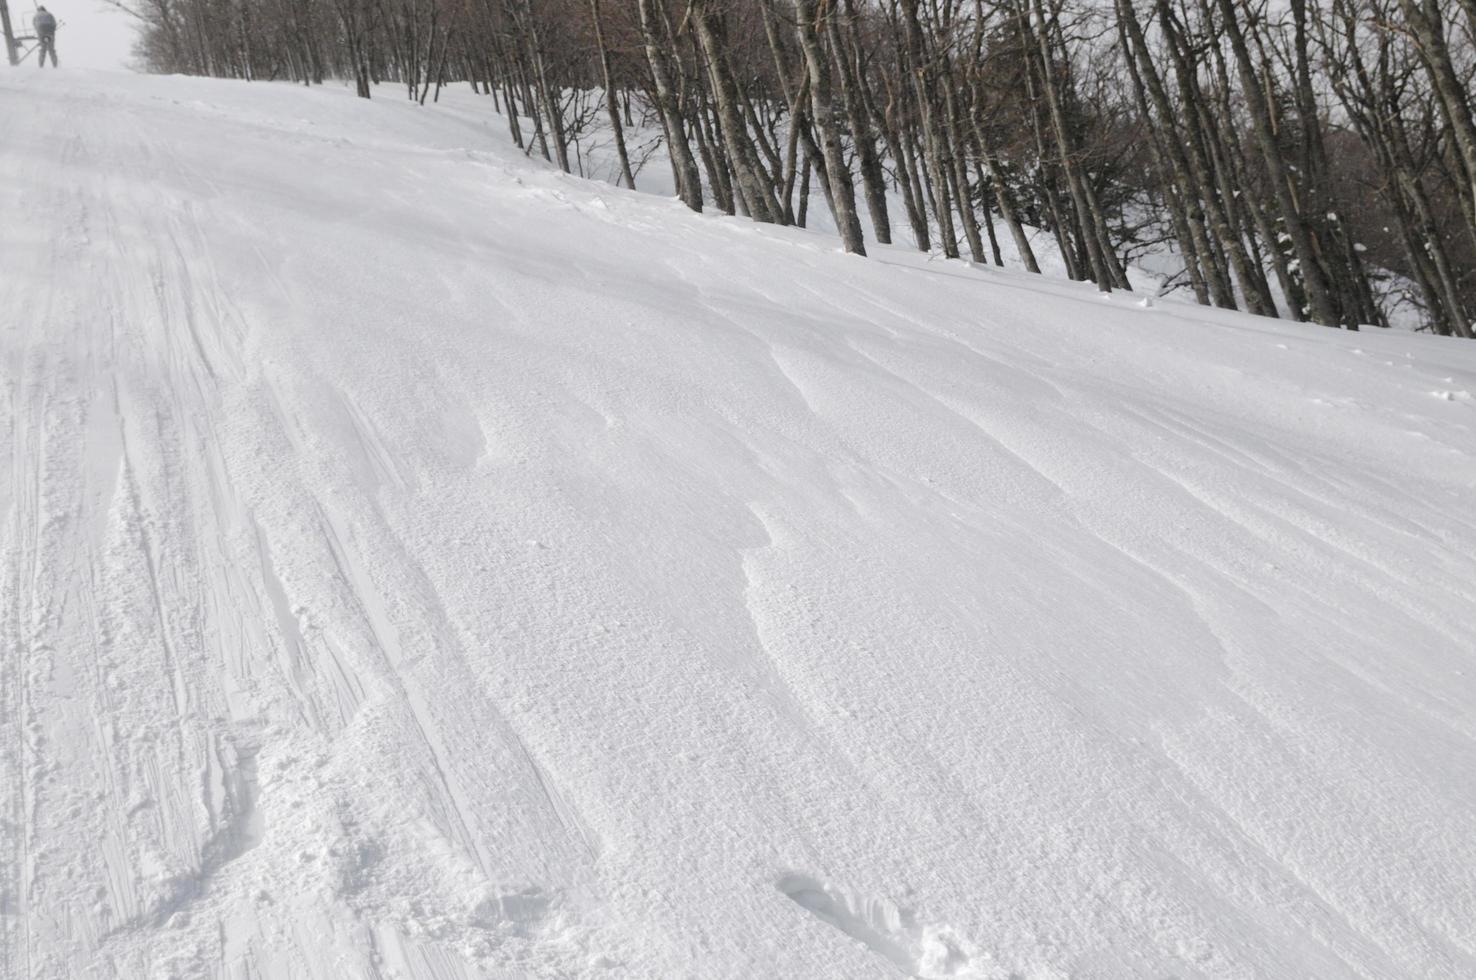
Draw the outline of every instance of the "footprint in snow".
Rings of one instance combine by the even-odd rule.
[[[788,873],[778,880],[777,887],[784,895],[818,919],[853,939],[888,961],[905,976],[925,979],[982,977],[983,961],[988,958],[949,926],[920,921],[913,911],[884,898],[869,898],[801,873]]]
[[[545,931],[556,916],[560,896],[535,885],[530,885],[516,889],[493,890],[481,897],[473,910],[472,923],[484,929],[508,932],[523,936],[537,935]]]

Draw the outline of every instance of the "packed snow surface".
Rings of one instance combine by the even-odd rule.
[[[433,108],[321,88],[63,73],[0,75],[0,595],[1,975],[10,978],[138,977],[401,978],[1472,978],[1476,969],[1476,345],[1405,334],[1352,334],[1222,313],[883,248],[851,258],[828,235],[760,226],[561,175],[512,148],[488,101],[462,92]]]

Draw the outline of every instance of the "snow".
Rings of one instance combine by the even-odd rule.
[[[405,978],[1472,977],[1476,965],[1476,345],[1403,333],[1345,333],[1199,308],[883,248],[861,260],[821,233],[763,227],[561,175],[513,149],[486,102],[464,95],[427,108],[330,89],[68,72],[0,74],[0,528],[1,976]]]

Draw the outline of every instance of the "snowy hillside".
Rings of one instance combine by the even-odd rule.
[[[9,978],[1029,978],[1473,977],[1476,965],[1476,344],[1399,334],[1352,334],[1095,292],[1088,286],[933,261],[900,247],[849,258],[825,235],[757,226],[554,173],[510,148],[483,100],[422,108],[333,89],[65,73],[0,75],[0,804],[0,977]]]

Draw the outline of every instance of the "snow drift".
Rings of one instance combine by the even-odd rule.
[[[507,146],[484,101],[463,96],[433,109],[273,85],[66,74],[0,77],[0,549],[1,974],[7,977],[1338,977],[1471,977],[1476,961],[1476,345],[1400,334],[1348,334],[1120,295],[883,248],[862,261],[823,235],[756,226],[553,173]]]

